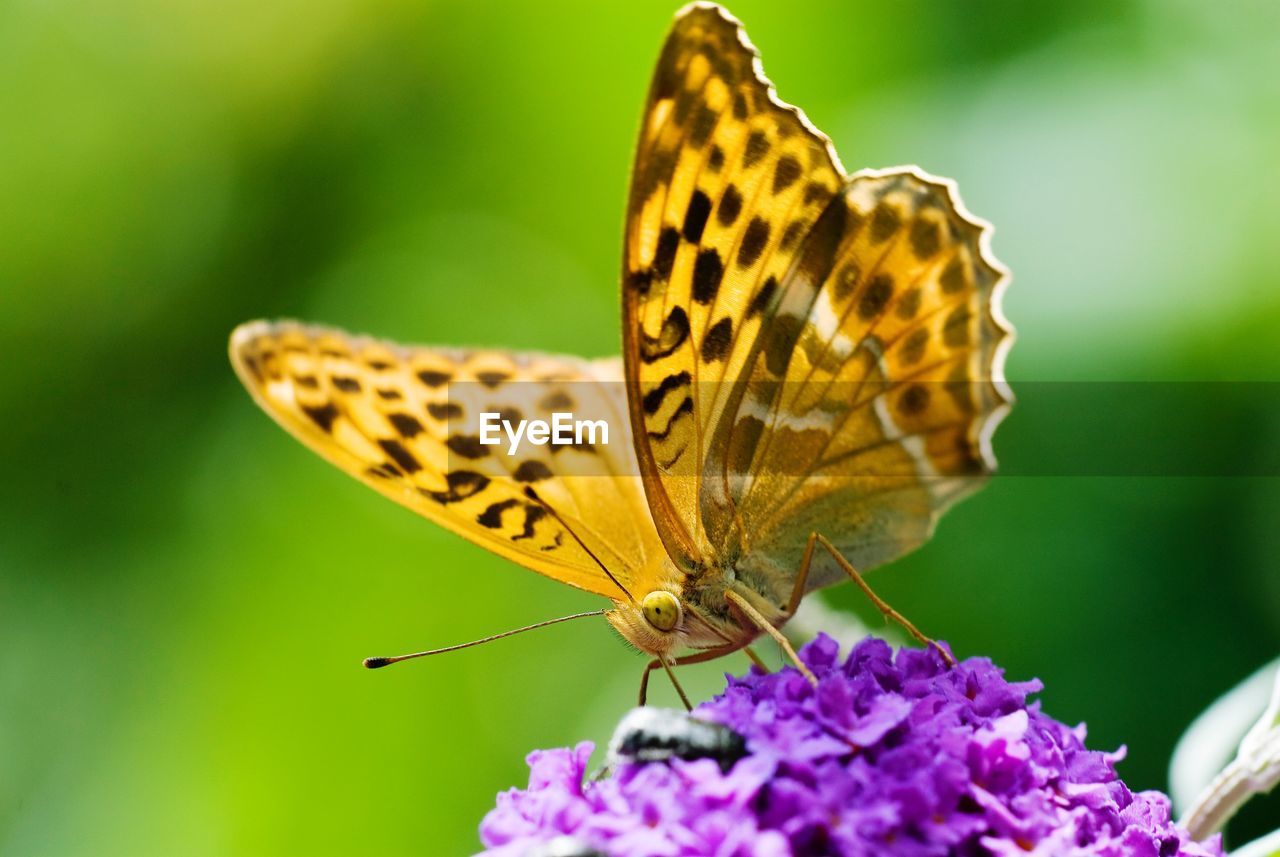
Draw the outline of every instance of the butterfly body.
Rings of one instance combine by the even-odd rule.
[[[786,622],[804,594],[896,558],[925,542],[944,510],[980,485],[995,467],[991,436],[1012,400],[1002,372],[1013,334],[999,307],[1007,276],[988,250],[990,227],[964,210],[951,183],[910,166],[846,174],[829,142],[798,109],[779,101],[739,23],[718,6],[697,2],[678,13],[653,77],[637,146],[622,254],[622,359],[596,359],[494,350],[406,346],[294,322],[250,322],[231,336],[231,359],[241,379],[262,408],[309,447],[376,490],[470,540],[541,574],[612,600],[607,620],[628,642],[665,664],[685,649],[684,662],[734,651]],[[609,441],[560,441],[506,455],[484,444],[484,420],[546,420],[563,411],[610,426]]]
[[[615,601],[613,610],[605,614],[608,621],[630,643],[647,654],[664,658],[682,647],[699,650],[743,648],[759,636],[760,629],[750,624],[745,625],[735,615],[725,593],[734,592],[746,599],[761,613],[772,620],[774,627],[781,627],[789,617],[785,610],[785,596],[781,599],[761,591],[774,588],[738,579],[733,569],[707,569],[691,574],[680,573],[680,580],[669,583],[672,589],[657,589],[637,596],[640,603],[653,592],[671,593],[679,604],[679,622],[670,631],[664,631],[646,616],[642,607],[623,601]]]

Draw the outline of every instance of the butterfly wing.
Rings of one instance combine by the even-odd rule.
[[[799,261],[768,321],[768,331],[712,440],[717,478],[708,478],[701,511],[710,531],[788,573],[796,569],[810,531],[825,534],[857,568],[868,569],[919,546],[929,536],[939,516],[958,499],[976,489],[996,467],[990,437],[1013,401],[1002,368],[1013,335],[998,306],[1007,276],[987,250],[989,227],[965,212],[950,184],[911,167],[853,175],[805,240]],[[843,579],[843,573],[826,557],[811,572],[811,588]]]
[[[796,108],[780,103],[759,67],[758,57],[737,21],[716,5],[694,4],[679,15],[661,53],[647,101],[634,165],[624,245],[623,292],[624,358],[639,462],[655,521],[671,556],[687,568],[717,556],[720,546],[707,533],[698,512],[712,429],[722,409],[724,389],[741,377],[754,344],[764,333],[765,310],[778,295],[808,231],[843,182],[843,172],[828,142]]]
[[[620,363],[534,354],[410,347],[289,322],[251,322],[234,331],[229,349],[235,370],[260,406],[288,431],[327,460],[392,499],[477,544],[533,570],[579,588],[617,599],[632,570],[663,550],[653,530],[627,437],[535,446],[526,442],[513,457],[507,444],[480,444],[481,414],[493,413],[509,420],[551,420],[554,412],[571,412],[579,419],[605,419],[612,430],[627,431]],[[563,524],[567,524],[611,570],[617,582],[604,573]]]
[[[989,437],[1011,398],[1003,381],[1002,360],[1012,335],[998,308],[1004,273],[986,250],[985,225],[965,213],[949,184],[911,168],[846,177],[828,141],[798,110],[779,102],[739,24],[718,7],[696,4],[681,13],[664,48],[649,96],[637,151],[624,252],[624,354],[638,459],[655,522],[672,556],[687,568],[724,565],[746,556],[774,576],[793,574],[810,531],[821,531],[864,568],[886,560],[924,541],[939,513],[994,467]],[[825,566],[812,575],[815,586],[835,579]]]

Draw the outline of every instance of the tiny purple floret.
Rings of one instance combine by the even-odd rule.
[[[1086,748],[1084,725],[1071,728],[1043,714],[1028,697],[1042,688],[1038,681],[1010,683],[988,658],[970,658],[951,668],[934,650],[892,649],[883,640],[865,639],[841,662],[836,642],[822,635],[801,650],[800,656],[820,681],[815,690],[795,668],[730,678],[725,692],[698,707],[694,716],[726,725],[746,737],[748,754],[725,773],[714,759],[619,765],[601,780],[585,780],[592,744],[531,753],[529,788],[502,792],[479,828],[489,857],[522,857],[565,835],[586,849],[610,857],[794,857],[886,855],[945,855],[1149,857],[1222,857],[1220,838],[1197,843],[1171,821],[1169,799],[1159,791],[1130,792],[1114,771],[1124,752],[1105,753]]]

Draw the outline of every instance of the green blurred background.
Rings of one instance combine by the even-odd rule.
[[[631,138],[673,4],[469,4],[402,0],[58,3],[12,0],[0,5],[0,443],[0,853],[7,855],[448,855],[476,849],[475,827],[499,789],[525,782],[524,752],[603,736],[632,699],[641,663],[599,623],[577,623],[383,673],[360,670],[360,657],[451,643],[596,605],[596,600],[506,564],[386,502],[307,452],[252,406],[224,357],[229,329],[249,317],[294,316],[410,341],[510,346],[601,355],[618,352],[617,271]],[[1270,0],[1219,5],[1183,0],[846,3],[735,4],[780,91],[830,134],[849,168],[912,163],[958,180],[969,208],[998,225],[994,249],[1016,274],[1005,309],[1020,331],[1008,371],[1017,380],[1275,380],[1280,374],[1280,263],[1274,248],[1280,217],[1280,25]],[[1095,747],[1129,746],[1121,771],[1135,788],[1163,787],[1170,747],[1194,714],[1280,649],[1280,479],[1001,477],[948,517],[929,546],[873,578],[884,596],[963,654],[990,654],[1016,678],[1043,677],[1045,709],[1069,723],[1087,719]],[[1031,461],[1107,415],[1025,409],[1006,421],[995,446],[1005,460]],[[1162,428],[1208,451],[1223,441],[1211,412],[1192,410]],[[1275,801],[1243,818],[1236,840],[1280,817]],[[689,674],[704,695],[739,658]],[[1246,431],[1244,444],[1273,445],[1280,424]],[[831,603],[867,613],[851,592],[838,590]]]

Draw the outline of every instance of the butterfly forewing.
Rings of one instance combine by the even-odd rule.
[[[705,531],[698,510],[709,438],[731,385],[738,379],[805,235],[842,182],[842,172],[826,138],[814,130],[798,110],[777,101],[739,24],[718,7],[694,4],[679,16],[662,52],[646,106],[633,174],[624,251],[624,338],[634,431],[641,439],[637,451],[655,517],[671,554],[693,564],[716,556],[718,547]]]
[[[613,598],[623,595],[547,508],[550,504],[624,584],[629,573],[661,553],[631,456],[619,362],[490,351],[408,347],[301,324],[256,322],[240,327],[232,337],[231,356],[239,375],[261,406],[290,432],[328,460],[403,505],[489,549],[534,570],[583,589]],[[508,456],[509,444],[481,444],[481,414],[496,414],[506,420],[551,420],[554,412],[571,412],[585,419],[600,417],[623,434],[604,443],[525,444]]]
[[[1010,399],[1000,365],[1011,334],[997,307],[1004,274],[985,249],[985,226],[962,210],[950,184],[909,167],[846,177],[827,140],[799,111],[778,101],[738,23],[717,7],[694,5],[679,15],[659,60],[640,132],[626,234],[623,294],[625,356],[638,458],[656,524],[673,556],[686,568],[730,566],[742,557],[783,576],[796,570],[809,532],[822,532],[865,569],[922,543],[940,512],[993,469],[989,436]],[[833,580],[821,568],[811,578],[816,586]]]

